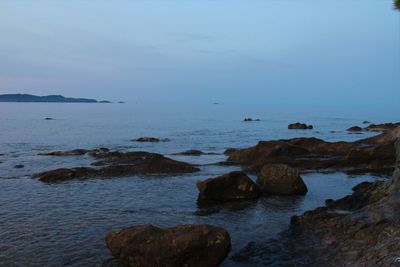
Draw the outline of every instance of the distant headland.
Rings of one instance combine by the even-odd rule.
[[[27,94],[3,94],[1,95],[0,96],[0,102],[42,102],[53,103],[51,102],[58,103],[98,103],[98,101],[94,99],[80,98],[75,98],[65,97],[61,95],[57,95],[39,96]]]

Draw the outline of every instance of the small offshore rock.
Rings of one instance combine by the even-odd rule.
[[[307,193],[308,189],[304,182],[300,176],[298,170],[287,165],[281,164],[266,164],[262,169],[258,177],[256,182],[263,192],[268,194],[291,195],[299,195]]]
[[[347,131],[352,132],[359,132],[363,131],[363,128],[362,128],[358,126],[354,126],[349,128],[348,127]]]
[[[54,120],[54,118],[48,117],[46,117],[45,120]]]
[[[192,156],[200,156],[205,154],[207,154],[199,150],[192,149],[192,150],[183,151],[183,152],[176,153],[173,155],[177,155]]]
[[[304,123],[302,123],[296,122],[298,123],[293,123],[288,125],[288,129],[313,129],[313,126],[312,125],[308,125]]]
[[[214,178],[210,178],[206,180],[197,182],[197,187],[199,191],[198,200],[198,204],[210,204],[218,202],[222,202],[238,200],[254,199],[260,196],[261,192],[257,186],[244,172],[240,171],[236,171]]]
[[[163,139],[152,137],[142,137],[134,139],[133,139],[130,141],[139,142],[167,142],[171,140],[167,138]]]
[[[209,225],[180,225],[169,228],[159,228],[152,225],[143,225],[126,228],[119,231],[110,233],[106,236],[106,243],[113,256],[126,266],[141,266],[152,267],[167,266],[176,267],[183,266],[200,267],[204,266],[215,267],[219,265],[226,257],[229,253],[231,248],[231,240],[228,232],[222,228]]]
[[[362,122],[364,123],[362,124],[370,124],[371,122],[366,120]]]
[[[18,164],[14,166],[14,168],[19,169],[26,167],[22,164]]]

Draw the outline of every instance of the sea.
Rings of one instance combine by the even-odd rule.
[[[230,233],[232,241],[232,252],[221,266],[248,266],[249,263],[233,262],[229,257],[251,242],[262,242],[270,238],[279,238],[278,233],[288,228],[290,217],[324,205],[325,199],[337,199],[351,193],[351,188],[360,182],[386,179],[387,177],[369,174],[353,175],[342,173],[310,173],[301,175],[309,189],[307,195],[295,197],[266,196],[254,201],[223,207],[220,212],[204,216],[195,216],[197,193],[196,182],[240,169],[240,166],[222,166],[215,163],[226,160],[224,151],[229,148],[242,148],[256,145],[261,140],[287,139],[297,137],[314,137],[329,141],[352,141],[378,134],[371,132],[350,135],[345,129],[355,125],[363,126],[365,120],[375,123],[395,121],[399,115],[384,111],[318,108],[314,107],[284,109],[273,107],[246,107],[222,103],[207,103],[195,106],[175,106],[131,102],[122,104],[38,103],[0,103],[0,266],[101,266],[112,257],[106,247],[105,238],[107,233],[129,226],[151,224],[162,227],[169,227],[181,224],[209,224],[223,227]],[[89,156],[70,156],[62,157],[38,156],[40,152],[81,148],[90,149],[100,147],[123,151],[146,151],[160,153],[171,158],[199,165],[200,171],[192,174],[151,177],[137,176],[70,181],[48,184],[33,178],[31,174],[62,167],[90,166],[93,161]],[[170,142],[148,143],[131,142],[131,139],[143,136],[169,138]],[[314,125],[314,130],[288,130],[287,125],[297,121]],[[197,156],[178,156],[173,154],[190,149],[196,149],[214,154]],[[244,122],[247,116],[261,121]],[[251,266],[263,265],[256,258]],[[21,163],[24,168],[14,168]],[[257,178],[250,174],[251,179]]]

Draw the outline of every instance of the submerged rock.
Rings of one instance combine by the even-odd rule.
[[[298,195],[307,193],[308,190],[304,182],[300,176],[297,169],[288,166],[283,164],[268,164],[263,167],[258,177],[256,182],[263,192],[268,194],[291,195]]]
[[[393,145],[395,140],[400,137],[400,127],[393,130],[374,137],[368,138],[353,142],[328,142],[315,138],[298,138],[282,140],[268,141],[260,141],[256,146],[244,149],[230,149],[225,152],[228,156],[227,162],[240,164],[246,167],[248,171],[259,172],[264,165],[272,163],[277,163],[289,165],[302,171],[342,171],[365,172],[371,171],[378,172],[385,172],[388,170],[393,170],[395,157],[395,153]]]
[[[26,167],[22,164],[18,164],[14,166],[14,168],[19,169]]]
[[[172,267],[187,266],[196,267],[211,266],[209,267],[217,266],[226,258],[231,248],[231,244],[230,237],[227,231],[222,228],[209,225],[181,225],[169,228],[160,228],[150,225],[144,225],[125,228],[117,232],[113,232],[107,235],[106,239],[106,243],[113,256],[127,266],[143,266],[154,267],[165,266]]]
[[[38,155],[45,156],[76,156],[83,155],[89,152],[91,150],[83,149],[73,149],[75,150],[63,151],[58,151],[46,152],[38,153]]]
[[[193,150],[189,150],[174,154],[174,155],[178,155],[193,156],[200,156],[205,154],[207,154],[199,150],[191,149]]]
[[[74,168],[63,168],[40,173],[33,176],[44,182],[56,182],[77,179],[81,180],[98,177],[104,177],[108,178],[138,175],[175,175],[199,171],[199,169],[188,163],[173,160],[156,153],[140,152],[104,152],[95,155],[103,159],[95,163],[95,165],[106,166],[101,168],[82,167]]]
[[[46,118],[44,119],[46,120],[54,120],[54,118],[48,117]]]
[[[153,137],[141,137],[139,138],[133,139],[130,141],[137,142],[167,142],[171,140],[167,138],[162,139]]]
[[[290,228],[279,235],[279,239],[271,239],[261,243],[251,243],[233,257],[233,260],[239,260],[243,262],[250,262],[254,258],[260,260],[266,265],[323,266],[397,266],[400,248],[400,215],[399,211],[400,203],[400,141],[397,141],[397,158],[396,169],[391,179],[385,182],[362,183],[353,188],[353,194],[335,201],[329,199],[326,206],[307,212],[300,216],[292,216]]]
[[[210,204],[227,201],[254,199],[260,196],[261,192],[257,185],[243,172],[239,171],[235,171],[215,178],[210,178],[206,180],[197,182],[197,186],[199,190],[198,201],[199,204]]]
[[[308,125],[304,123],[300,123],[299,122],[291,124],[288,125],[288,129],[313,129],[313,126],[312,125]]]

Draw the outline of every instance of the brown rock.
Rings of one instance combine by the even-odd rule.
[[[305,194],[308,190],[303,180],[299,175],[298,170],[282,164],[268,164],[263,167],[257,179],[256,183],[260,187],[262,191],[268,194],[291,195]]]
[[[288,129],[313,129],[313,126],[312,125],[308,125],[303,123],[296,122],[298,123],[289,124],[288,127]]]
[[[157,138],[153,137],[142,137],[134,139],[133,139],[130,141],[139,142],[164,142],[171,141],[168,138],[162,139]]]
[[[138,175],[174,175],[194,172],[199,171],[199,169],[188,163],[183,162],[170,159],[159,154],[144,152],[129,152],[125,153],[121,152],[111,152],[101,155],[105,160],[96,163],[99,165],[107,165],[106,167],[100,168],[81,167],[68,169],[69,168],[63,168],[40,173],[33,176],[36,177],[41,181],[46,182],[56,182],[77,179],[86,179],[98,177],[104,177],[108,178]]]
[[[227,162],[240,164],[246,167],[248,171],[259,172],[264,165],[274,163],[285,164],[297,168],[301,171],[329,171],[366,172],[371,171],[385,173],[393,170],[395,157],[393,146],[396,139],[400,138],[400,127],[395,129],[370,138],[363,139],[353,142],[328,142],[315,138],[296,138],[284,140],[266,141],[260,141],[256,146],[243,149],[230,149],[224,152],[228,155]]]
[[[199,190],[198,201],[199,204],[209,204],[219,202],[250,199],[254,199],[260,196],[260,191],[256,184],[243,172],[239,171],[235,171],[215,178],[210,178],[206,180],[197,182],[197,186]]]
[[[348,127],[347,131],[352,132],[360,132],[364,129],[358,126],[354,126],[349,128]]]
[[[122,263],[128,266],[165,267],[174,267],[187,266],[196,267],[211,266],[209,267],[217,266],[223,261],[228,254],[231,248],[231,243],[229,233],[222,228],[208,225],[182,225],[170,228],[160,228],[150,225],[125,228],[119,231],[108,234],[106,238],[106,243],[111,252],[114,257],[119,259]]]

